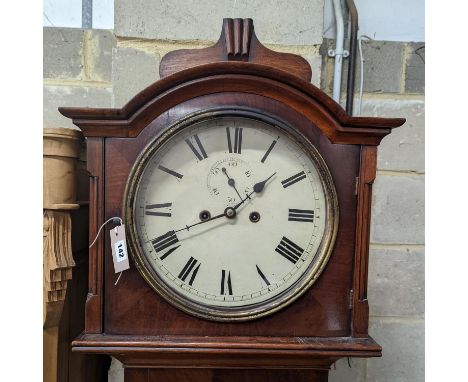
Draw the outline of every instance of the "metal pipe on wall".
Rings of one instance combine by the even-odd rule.
[[[82,28],[85,29],[92,29],[93,9],[93,0],[82,0]]]
[[[344,45],[344,25],[342,9],[340,0],[333,0],[333,4],[335,17],[336,29],[336,43],[335,50],[328,53],[335,57],[334,75],[333,90],[333,98],[336,102],[340,103],[341,83],[342,67],[342,63],[344,51],[343,47]]]
[[[355,86],[356,66],[356,60],[357,38],[359,26],[358,19],[358,14],[357,9],[353,0],[347,0],[347,5],[349,12],[351,22],[350,43],[349,55],[348,70],[347,88],[346,103],[346,111],[349,115],[353,115],[354,90]]]

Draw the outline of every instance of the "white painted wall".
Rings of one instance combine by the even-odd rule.
[[[43,0],[43,26],[67,27],[78,28],[82,28],[82,0]],[[114,0],[93,0],[93,21],[92,25],[93,29],[113,29],[114,25]]]
[[[43,0],[43,26],[68,27],[81,28],[82,24],[82,4],[81,0]]]
[[[93,0],[93,18],[92,23],[93,29],[114,29],[114,0]]]
[[[359,14],[359,35],[366,35],[376,40],[395,41],[407,41],[420,42],[425,41],[425,7],[424,0],[354,0]],[[324,17],[324,37],[330,38],[334,38],[334,16],[332,2],[331,0],[325,0]]]

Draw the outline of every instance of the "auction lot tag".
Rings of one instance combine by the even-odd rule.
[[[129,269],[129,262],[127,248],[125,233],[125,225],[123,224],[116,227],[110,231],[111,247],[115,273],[121,272],[125,270]]]

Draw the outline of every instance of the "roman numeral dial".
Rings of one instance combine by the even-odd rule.
[[[165,259],[172,253],[181,246],[179,245],[174,247],[173,247],[168,250],[162,255],[161,255],[160,259],[163,260]]]
[[[165,234],[158,237],[152,240],[151,241],[152,244],[155,251],[158,252],[162,251],[167,248],[174,244],[175,244],[179,241],[175,232],[174,231],[170,231]]]
[[[277,142],[278,141],[274,140],[273,141],[268,148],[261,160],[262,163],[266,163],[265,162],[271,152],[275,146]]]
[[[314,210],[291,209],[290,210],[289,208],[288,220],[290,221],[305,222],[313,222],[314,220]]]
[[[179,279],[185,282],[188,280],[188,283],[191,287],[197,275],[201,265],[195,258],[191,257],[190,258],[185,265],[181,271],[178,276]]]
[[[172,203],[163,203],[159,204],[149,204],[145,206],[145,215],[150,216],[152,216],[171,217],[171,209]]]
[[[179,179],[182,179],[183,177],[183,175],[162,165],[159,165],[158,168],[159,169],[167,173],[168,174],[173,176]]]
[[[193,137],[198,148],[195,147],[189,139],[185,139],[185,141],[194,154],[198,159],[200,162],[204,159],[209,158],[208,157],[204,148],[197,134],[196,133]]]
[[[220,294],[223,295],[233,295],[231,278],[231,274],[230,271],[227,271],[223,269],[221,275],[221,290]]]
[[[283,236],[283,237],[280,243],[274,250],[288,260],[295,264],[300,258],[305,250],[289,239]]]
[[[256,265],[256,269],[258,274],[261,278],[266,284],[268,287],[270,284],[270,283],[268,279],[266,277],[262,271],[259,267],[260,266]]]
[[[202,318],[224,321],[249,319],[266,311],[270,313],[286,305],[309,287],[323,270],[333,248],[339,216],[337,194],[323,156],[304,138],[296,138],[293,126],[288,126],[281,121],[273,122],[274,116],[262,118],[253,110],[219,108],[207,114],[201,113],[190,114],[153,137],[151,132],[138,138],[140,143],[148,139],[148,144],[135,158],[126,187],[125,218],[128,222],[129,252],[144,280],[163,298],[182,310]]]
[[[242,140],[242,133],[243,129],[238,127],[234,129],[234,140],[232,143],[231,136],[231,131],[230,127],[227,127],[226,130],[228,146],[229,153],[234,153],[241,154]]]
[[[289,187],[298,182],[306,178],[304,171],[302,171],[286,179],[281,182],[284,188],[285,188]]]

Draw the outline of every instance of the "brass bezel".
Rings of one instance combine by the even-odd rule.
[[[323,271],[332,253],[338,229],[339,213],[337,195],[331,174],[323,158],[311,142],[292,126],[262,111],[249,108],[237,107],[235,108],[217,108],[195,113],[175,122],[165,129],[146,146],[136,160],[131,170],[126,186],[123,201],[123,218],[126,225],[130,253],[140,274],[151,287],[170,304],[187,313],[207,320],[227,322],[238,322],[251,320],[266,316],[278,311],[295,301],[307,291],[315,282]],[[238,117],[257,120],[281,129],[287,136],[301,146],[315,165],[320,177],[325,196],[326,212],[326,225],[323,237],[316,254],[317,260],[311,263],[303,275],[287,290],[263,302],[238,308],[209,306],[191,300],[180,294],[162,280],[147,260],[139,242],[133,215],[135,197],[141,176],[148,162],[155,152],[173,136],[185,128],[194,124],[222,117]]]

